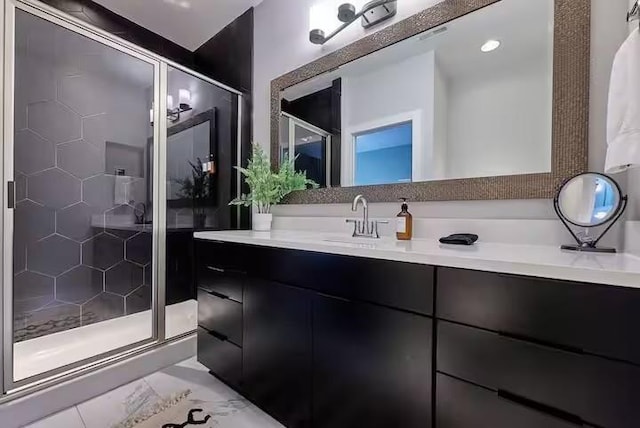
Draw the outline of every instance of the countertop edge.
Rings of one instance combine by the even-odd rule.
[[[285,238],[265,239],[243,236],[233,236],[233,231],[227,232],[194,232],[194,239],[206,241],[223,242],[323,253],[429,265],[534,277],[585,283],[633,288],[640,288],[640,273],[606,269],[600,269],[583,267],[554,265],[532,262],[495,260],[476,257],[466,257],[462,254],[448,255],[431,255],[419,253],[404,253],[380,249],[373,249],[364,247],[346,247],[320,242],[302,242],[291,240]],[[631,257],[633,256],[617,254],[618,256]]]

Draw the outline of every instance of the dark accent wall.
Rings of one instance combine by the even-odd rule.
[[[332,86],[297,99],[289,101],[285,99],[282,100],[282,111],[290,114],[328,132],[332,132]]]
[[[210,75],[220,82],[237,89],[243,93],[242,118],[242,138],[241,145],[243,166],[246,166],[251,150],[251,144],[253,139],[252,130],[252,117],[253,105],[252,101],[253,85],[253,44],[254,12],[251,8],[197,49],[194,54],[195,69],[204,74]],[[231,223],[240,228],[247,228],[250,223],[250,209],[242,208],[240,224]],[[243,180],[242,185],[242,191],[246,194],[249,190]],[[234,188],[237,184],[236,174],[233,174],[232,181]],[[235,222],[235,215],[231,218]]]
[[[253,8],[251,8],[209,40],[199,47],[194,53],[195,69],[201,72],[214,71],[216,80],[249,94],[252,92],[253,44],[253,35],[254,17]]]
[[[91,24],[151,51],[188,67],[193,67],[193,53],[187,49],[129,20],[90,0],[41,0],[41,1],[66,13]]]

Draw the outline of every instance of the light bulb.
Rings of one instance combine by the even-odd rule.
[[[501,44],[501,42],[497,40],[489,40],[483,44],[481,48],[481,51],[487,53],[495,50],[499,48]]]
[[[345,3],[344,1],[332,0],[320,0],[313,4],[309,10],[309,30],[319,29],[324,31],[328,34],[335,29],[341,24],[337,17],[339,4]]]
[[[180,89],[179,92],[179,104],[182,106],[189,106],[191,102],[191,94],[189,90],[185,89]]]

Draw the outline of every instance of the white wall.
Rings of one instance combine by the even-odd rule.
[[[255,9],[254,54],[254,140],[269,149],[269,93],[271,80],[353,41],[367,33],[358,25],[354,25],[323,47],[315,46],[308,42],[308,11],[313,0],[266,0]],[[627,34],[627,27],[624,20],[628,9],[628,0],[591,0],[592,11],[591,30],[591,104],[589,144],[590,169],[603,171],[606,146],[605,141],[606,107],[610,72],[613,56]],[[429,202],[411,204],[413,213],[424,217],[513,218],[542,218],[555,219],[550,200],[507,201]],[[350,204],[339,205],[287,206],[275,207],[275,215],[324,215],[347,216],[350,211]],[[385,25],[391,24],[438,2],[433,0],[399,0],[399,14]],[[395,215],[398,210],[397,204],[372,204],[372,211],[381,215]],[[640,196],[640,185],[637,185],[636,195]]]
[[[435,55],[430,51],[364,74],[358,73],[348,73],[342,79],[342,158],[343,162],[342,173],[343,184],[352,185],[353,148],[351,135],[364,130],[388,125],[398,121],[400,117],[404,120],[413,116],[417,118],[413,124],[413,149],[413,181],[423,181],[432,177],[433,171],[431,166],[433,151]]]
[[[517,64],[502,72],[494,70],[482,74],[470,73],[449,80],[448,93],[448,132],[446,165],[447,178],[460,178],[544,172],[551,171],[552,80],[546,64],[538,61]]]

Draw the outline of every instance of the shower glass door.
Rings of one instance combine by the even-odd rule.
[[[280,123],[281,136],[280,153],[281,158],[295,158],[295,167],[297,171],[305,172],[307,176],[322,187],[331,187],[331,137],[330,133],[287,113],[282,113]]]
[[[158,111],[160,71],[159,61],[25,6],[7,4],[7,26],[5,34],[11,47],[6,59],[14,68],[5,78],[5,88],[14,88],[6,96],[14,110],[5,113],[5,160],[5,179],[14,183],[14,197],[6,201],[5,238],[5,302],[5,386],[10,389],[158,340],[157,272],[159,229],[151,220],[159,218],[153,193],[158,190],[154,176],[160,155],[149,150],[149,140],[157,140],[160,134],[153,122],[162,120]],[[12,351],[7,359],[7,346]]]

